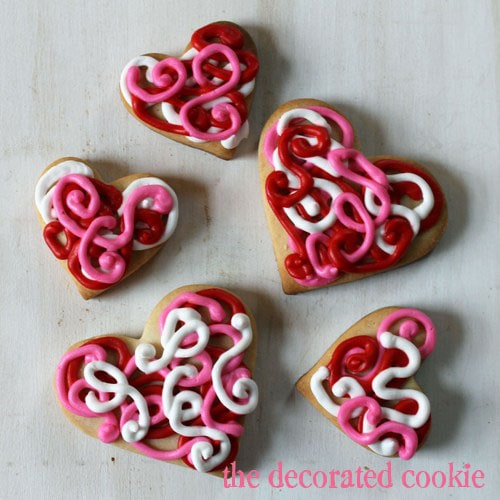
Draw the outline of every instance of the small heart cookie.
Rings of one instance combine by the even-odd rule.
[[[258,388],[250,373],[255,363],[255,324],[250,313],[237,297],[224,289],[195,285],[178,289],[166,296],[153,310],[140,339],[118,336],[95,337],[74,345],[61,359],[56,373],[56,392],[65,414],[72,423],[88,434],[104,442],[160,460],[188,466],[202,472],[220,473],[237,456],[239,440],[243,433],[243,416],[255,410],[258,400]]]
[[[43,236],[51,251],[71,275],[84,299],[92,298],[124,279],[142,266],[154,256],[175,230],[178,218],[178,202],[175,192],[161,179],[145,174],[136,174],[121,178],[110,184],[103,183],[94,169],[80,159],[65,157],[54,162],[45,169],[37,183],[35,197],[38,218],[43,228]]]
[[[204,26],[193,33],[191,41],[179,58],[156,53],[144,55],[134,58],[125,67],[120,78],[120,90],[122,101],[130,113],[148,127],[175,141],[203,150],[227,160],[232,158],[239,143],[249,135],[248,117],[253,96],[259,64],[255,45],[248,33],[236,24],[222,21]]]
[[[315,365],[297,382],[296,387],[311,404],[354,441],[383,456],[398,456],[405,460],[411,458],[424,441],[430,429],[431,415],[430,402],[416,382],[414,377],[422,362],[435,348],[435,329],[431,319],[417,309],[389,307],[371,313],[359,321],[342,334]]]
[[[315,288],[346,283],[410,263],[424,256],[434,248],[446,227],[447,209],[442,191],[436,180],[421,166],[409,160],[386,156],[368,159],[361,154],[351,123],[340,113],[320,100],[300,99],[283,104],[269,119],[262,132],[259,149],[260,173],[266,212],[284,291],[291,294],[307,291]]]

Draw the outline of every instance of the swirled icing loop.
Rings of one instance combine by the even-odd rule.
[[[178,202],[174,191],[161,179],[150,177],[139,178],[131,182],[123,192],[96,179],[92,170],[86,164],[73,160],[67,160],[54,165],[41,176],[36,187],[35,199],[38,210],[45,224],[44,239],[56,258],[67,261],[69,272],[87,289],[98,290],[104,289],[116,283],[125,275],[133,252],[151,249],[163,243],[172,235],[178,221]]]
[[[444,199],[439,187],[429,174],[408,163],[393,159],[381,159],[372,163],[354,148],[354,132],[349,122],[339,113],[326,107],[311,106],[287,110],[270,128],[264,138],[263,150],[267,161],[273,170],[266,178],[266,195],[270,208],[288,235],[288,245],[291,250],[284,263],[286,271],[298,284],[307,287],[323,286],[334,282],[347,273],[366,273],[383,270],[399,262],[416,236],[436,224],[443,207]]]
[[[114,442],[120,437],[144,455],[161,460],[181,459],[189,466],[204,472],[222,469],[233,460],[237,450],[237,440],[243,433],[240,417],[254,411],[258,401],[258,389],[243,359],[253,340],[251,321],[240,301],[227,292],[219,289],[207,289],[196,292],[183,292],[160,314],[158,327],[161,333],[160,342],[163,352],[158,355],[154,344],[140,343],[131,354],[124,342],[116,337],[102,337],[94,339],[66,353],[59,364],[56,377],[56,387],[61,404],[71,413],[88,418],[104,418],[98,429],[98,437],[104,442]],[[165,448],[159,440],[178,435],[177,446],[170,444]]]
[[[245,39],[242,32],[235,26],[224,24],[212,24],[196,30],[191,39],[191,47],[180,59],[168,57],[159,61],[153,56],[141,56],[133,59],[127,64],[122,72],[120,83],[121,94],[128,105],[139,119],[159,131],[182,135],[193,142],[217,141],[227,150],[234,149],[248,134],[248,104],[246,100],[253,91],[259,66],[257,57],[253,52],[243,49]]]
[[[403,459],[411,458],[428,431],[430,420],[430,403],[426,395],[419,390],[406,387],[406,383],[419,369],[422,361],[431,353],[435,343],[435,329],[431,320],[423,313],[415,309],[403,308],[392,312],[382,320],[377,331],[376,338],[364,335],[351,337],[338,345],[334,351],[328,366],[321,366],[313,374],[310,380],[310,389],[315,399],[324,410],[336,418],[343,431],[353,440],[384,456],[398,455]],[[419,334],[424,335],[424,340],[419,339],[419,345],[414,344]],[[398,325],[397,335],[391,331]]]

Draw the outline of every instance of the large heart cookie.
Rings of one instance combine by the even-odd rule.
[[[260,175],[264,193],[264,202],[284,291],[291,294],[329,285],[341,284],[404,265],[421,258],[432,250],[441,236],[447,223],[447,211],[444,196],[437,182],[424,168],[409,160],[386,156],[367,159],[360,152],[352,126],[343,115],[323,102],[309,99],[301,99],[286,103],[271,116],[262,132],[259,150]]]
[[[69,420],[87,433],[107,443],[157,459],[188,466],[203,472],[219,472],[235,459],[243,429],[242,418],[254,410],[258,401],[258,388],[251,374],[255,361],[255,324],[249,312],[239,299],[224,289],[194,285],[174,290],[157,305],[150,316],[140,339],[117,336],[96,337],[76,344],[61,359],[56,374],[56,389],[59,400]]]
[[[178,202],[175,192],[161,179],[145,174],[136,174],[121,178],[110,184],[103,183],[94,169],[78,158],[61,158],[47,167],[39,179],[36,187],[35,198],[38,217],[43,228],[43,236],[52,253],[58,258],[73,278],[82,296],[86,299],[94,297],[133,273],[155,255],[174,231],[178,218]]]
[[[435,343],[435,329],[431,320],[424,314],[416,309],[389,307],[373,312],[348,329],[326,352],[318,362],[297,383],[298,390],[325,416],[353,440],[383,456],[398,456],[403,459],[410,459],[423,442],[430,428],[431,413],[429,400],[417,384],[414,377],[422,362],[433,350]]]
[[[253,96],[259,65],[255,46],[250,36],[240,27],[235,24],[226,22],[217,22],[203,27],[194,32],[183,54],[178,58],[156,53],[139,56],[131,60],[125,67],[121,75],[120,88],[122,100],[130,113],[147,126],[171,139],[208,152],[224,159],[232,158],[239,143],[249,135],[248,117]]]

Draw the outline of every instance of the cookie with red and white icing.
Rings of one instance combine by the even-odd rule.
[[[148,127],[175,141],[206,151],[224,159],[232,158],[239,143],[249,135],[249,116],[259,64],[255,45],[247,32],[237,24],[221,21],[204,26],[195,31],[182,55],[178,58],[156,53],[148,54],[134,58],[125,66],[120,79],[120,91],[123,103],[131,114]]]
[[[44,170],[36,185],[35,200],[38,218],[43,228],[43,237],[50,250],[71,275],[81,295],[86,299],[96,296],[136,271],[154,256],[170,237],[176,228],[178,217],[178,203],[176,194],[170,186],[161,179],[147,174],[136,174],[121,178],[109,184],[103,182],[96,171],[87,163],[77,158],[64,157],[54,162]]]
[[[220,288],[194,285],[174,290],[153,309],[140,339],[114,335],[91,338],[72,346],[61,359],[56,373],[56,392],[62,408],[71,422],[88,434],[104,442],[160,460],[188,466],[202,472],[218,473],[234,460],[238,451],[239,440],[243,433],[243,417],[255,409],[258,402],[258,388],[252,377],[256,343],[255,323],[245,305],[233,294]]]
[[[397,456],[405,460],[411,458],[424,441],[430,429],[431,409],[429,400],[415,381],[414,377],[422,363],[433,350],[435,343],[435,328],[430,318],[420,311],[409,308],[390,307],[375,311],[359,321],[342,334],[315,365],[296,384],[297,388],[310,403],[354,441],[380,455],[388,457]]]
[[[320,100],[300,99],[283,104],[269,119],[262,132],[259,150],[260,173],[266,212],[284,291],[292,294],[330,285],[336,285],[359,279],[413,262],[430,252],[440,239],[447,222],[447,210],[444,195],[438,183],[425,168],[408,159],[384,156],[368,159],[361,153],[352,125],[340,112]]]

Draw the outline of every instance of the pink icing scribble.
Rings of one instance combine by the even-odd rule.
[[[128,265],[119,251],[128,246],[134,239],[136,210],[145,199],[151,200],[150,209],[161,215],[167,215],[172,211],[174,203],[173,197],[164,186],[151,184],[137,187],[127,198],[122,207],[121,232],[116,232],[119,220],[115,215],[99,215],[101,204],[99,193],[90,179],[83,175],[77,174],[68,174],[59,180],[54,189],[53,198],[53,204],[57,220],[62,224],[63,228],[81,239],[78,249],[78,257],[82,270],[86,277],[100,283],[111,284],[117,283],[124,275]],[[98,256],[98,262],[101,269],[96,269],[92,262],[90,247],[94,245],[106,250]],[[92,220],[86,229],[74,216],[82,220]],[[72,189],[65,195],[66,189],[74,185],[76,189]],[[71,210],[72,214],[67,213],[66,206]]]
[[[264,138],[263,151],[272,170],[266,178],[266,195],[270,208],[288,235],[289,246],[292,252],[284,259],[283,266],[294,281],[305,287],[323,286],[335,282],[345,274],[362,274],[382,271],[398,263],[403,257],[414,239],[427,222],[427,215],[433,210],[435,195],[433,188],[421,190],[422,198],[416,208],[407,202],[406,193],[411,199],[414,186],[427,184],[425,173],[419,174],[418,170],[398,160],[389,161],[399,176],[386,173],[390,171],[371,162],[359,151],[353,148],[354,132],[348,120],[335,111],[320,105],[291,109],[270,127]],[[340,131],[340,138],[335,140],[333,130]]]
[[[434,350],[436,339],[436,332],[435,327],[431,319],[425,313],[413,308],[401,308],[387,316],[380,324],[377,333],[377,340],[385,331],[391,331],[391,327],[399,321],[406,319],[401,325],[398,334],[402,337],[410,341],[414,339],[420,331],[419,324],[423,327],[425,334],[425,338],[419,349],[420,354],[423,360]]]
[[[419,369],[422,361],[434,349],[435,339],[435,328],[430,318],[421,311],[411,308],[400,308],[386,315],[381,321],[376,331],[376,337],[364,333],[347,338],[336,347],[327,366],[328,383],[335,397],[350,397],[340,401],[336,417],[340,426],[349,437],[359,444],[372,447],[373,451],[385,456],[391,456],[397,452],[402,459],[409,459],[415,452],[420,442],[428,431],[431,412],[429,399],[419,390],[415,389],[408,382]],[[346,388],[356,387],[356,393],[346,392]],[[390,440],[388,434],[396,434],[399,438]]]
[[[239,60],[235,52],[227,46],[220,44],[213,44],[207,46],[198,53],[193,61],[193,75],[196,82],[201,86],[205,86],[209,83],[202,70],[202,65],[214,55],[221,54],[226,57],[231,66],[231,76],[228,81],[212,90],[198,97],[187,102],[180,110],[180,117],[183,126],[191,136],[201,140],[210,141],[220,141],[228,138],[237,133],[241,126],[241,117],[237,110],[233,105],[226,103],[218,103],[212,108],[211,112],[216,121],[220,121],[230,120],[231,126],[225,130],[216,133],[212,132],[204,132],[196,128],[190,121],[189,114],[192,109],[198,106],[202,106],[224,96],[227,92],[236,87],[240,79],[241,73]]]
[[[243,425],[238,420],[240,414],[222,404],[218,396],[214,368],[219,358],[242,342],[242,332],[232,325],[232,319],[245,310],[241,302],[227,292],[217,289],[208,289],[200,292],[183,292],[164,307],[158,318],[159,331],[163,332],[168,315],[184,308],[194,309],[210,316],[207,320],[210,341],[205,348],[190,358],[174,356],[168,363],[156,371],[145,373],[138,368],[135,355],[130,353],[125,343],[116,337],[102,337],[67,352],[60,361],[56,376],[56,389],[62,405],[69,412],[82,417],[103,419],[96,432],[100,440],[107,443],[116,441],[131,422],[139,423],[141,410],[136,398],[126,398],[120,403],[120,391],[125,390],[123,384],[116,384],[116,394],[109,390],[114,387],[105,368],[107,362],[119,369],[131,388],[139,391],[148,409],[150,426],[145,437],[129,444],[145,455],[161,460],[184,460],[189,466],[194,466],[190,453],[196,443],[212,444],[213,439],[199,434],[204,428],[210,436],[217,432],[232,438],[239,438],[243,433]],[[190,411],[194,415],[185,421],[183,415],[187,408],[181,404],[180,415],[175,416],[176,428],[195,429],[185,434],[178,435],[177,447],[171,438],[177,434],[164,406],[165,391],[168,385],[167,378],[187,366],[191,367],[194,376],[182,376],[176,380],[173,394],[189,393],[195,399],[185,399],[191,403]],[[236,385],[251,378],[251,373],[244,363],[244,352],[238,352],[229,358],[221,371],[220,384],[227,395],[233,394]],[[106,382],[104,391],[87,381],[83,374],[85,367],[94,362],[105,363],[102,374],[97,378]],[[110,411],[96,412],[88,409],[86,396],[92,391],[99,402],[108,403],[116,399],[118,406]],[[175,352],[179,353],[198,342],[198,333],[193,326],[193,331],[184,336]],[[248,399],[237,391],[239,404],[246,404]],[[169,438],[168,450],[159,440]],[[181,328],[183,324],[176,324],[175,329]],[[220,347],[228,344],[233,347]]]
[[[418,438],[414,429],[407,425],[398,422],[386,421],[379,425],[378,424],[384,418],[380,404],[375,399],[366,396],[360,396],[348,400],[341,405],[339,409],[337,419],[343,431],[352,439],[359,444],[366,446],[370,445],[378,441],[384,434],[393,433],[401,436],[403,443],[399,448],[398,453],[401,459],[406,460],[410,459],[415,453],[418,443]],[[360,433],[353,427],[350,421],[354,412],[360,408],[367,408],[366,420],[372,425],[377,427],[371,431]]]
[[[127,86],[131,93],[146,102],[152,104],[159,103],[170,98],[178,93],[185,85],[187,78],[187,72],[182,62],[175,58],[170,57],[158,62],[152,69],[152,82],[157,86],[161,88],[168,87],[163,91],[155,94],[145,91],[139,84],[141,73],[139,67],[133,66],[129,68],[126,78]],[[176,79],[166,71],[170,69],[176,73]]]

